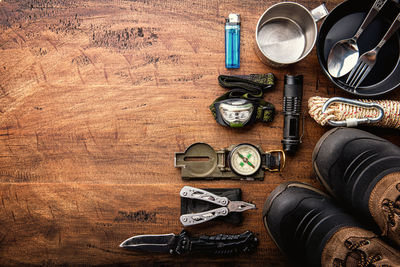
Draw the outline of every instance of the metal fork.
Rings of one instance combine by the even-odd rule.
[[[352,87],[356,90],[366,77],[369,73],[375,64],[379,52],[382,47],[391,37],[397,30],[400,26],[400,12],[382,39],[375,48],[362,54],[358,60],[356,65],[351,72],[346,80],[346,84]]]

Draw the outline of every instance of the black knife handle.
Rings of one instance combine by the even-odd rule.
[[[175,251],[178,254],[196,254],[217,255],[221,256],[234,255],[245,253],[250,253],[254,251],[258,245],[258,239],[251,231],[247,231],[241,234],[236,235],[232,235],[220,234],[213,236],[208,236],[204,235],[199,237],[190,237],[186,231],[182,231],[178,237],[177,244]]]

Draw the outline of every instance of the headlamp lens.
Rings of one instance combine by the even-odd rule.
[[[252,113],[254,109],[253,104],[248,101],[243,99],[239,99],[235,100],[230,99],[230,100],[220,104],[219,109],[223,120],[231,127],[243,127],[251,118]]]

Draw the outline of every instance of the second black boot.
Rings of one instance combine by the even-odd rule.
[[[309,185],[297,182],[290,182],[277,186],[269,196],[264,206],[263,213],[264,224],[270,236],[280,249],[292,262],[294,266],[343,266],[347,267],[362,266],[400,266],[399,252],[386,244],[374,233],[365,229],[363,225],[341,208],[327,195]]]
[[[327,132],[318,142],[313,153],[313,167],[319,181],[330,193],[347,206],[363,216],[365,222],[374,222],[384,235],[391,239],[395,244],[400,245],[400,148],[386,140],[361,130],[349,128],[336,128]]]

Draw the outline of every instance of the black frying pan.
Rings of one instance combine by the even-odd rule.
[[[383,94],[395,89],[400,86],[400,36],[399,31],[384,45],[378,55],[377,62],[369,74],[359,87],[356,92],[350,87],[345,84],[347,76],[339,78],[335,78],[330,75],[327,69],[327,60],[330,50],[337,41],[344,39],[351,38],[358,29],[369,10],[375,0],[350,0],[342,3],[332,10],[321,26],[317,40],[317,55],[321,66],[324,72],[333,83],[340,88],[355,95],[368,96],[375,96]],[[360,55],[376,46],[388,29],[400,10],[400,5],[392,0],[388,1],[374,20],[365,30],[358,40],[358,44]]]

